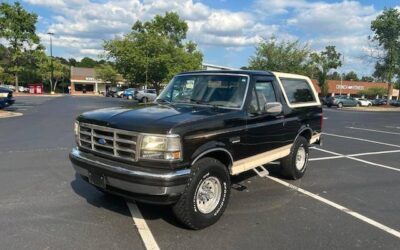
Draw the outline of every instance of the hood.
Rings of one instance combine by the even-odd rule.
[[[217,109],[210,107],[202,107],[187,105],[172,106],[168,105],[159,105],[147,105],[143,107],[138,106],[130,108],[109,108],[92,111],[84,113],[78,117],[78,121],[96,124],[102,126],[106,126],[124,130],[134,131],[148,133],[156,133],[163,134],[168,133],[175,127],[181,124],[196,123],[196,121],[203,120],[223,113],[232,112],[231,110]]]

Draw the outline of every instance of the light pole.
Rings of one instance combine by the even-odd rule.
[[[46,33],[49,35],[50,39],[50,49],[51,65],[51,76],[50,81],[51,85],[51,93],[53,93],[53,89],[52,88],[53,88],[52,84],[53,86],[53,76],[54,72],[53,61],[52,44],[52,36],[55,34],[51,32]]]

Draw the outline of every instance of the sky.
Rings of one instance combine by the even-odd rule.
[[[55,33],[53,40],[53,55],[80,59],[87,56],[97,59],[104,53],[102,49],[103,41],[120,37],[129,32],[134,22],[138,20],[146,21],[152,18],[157,14],[163,14],[167,11],[175,11],[188,23],[189,29],[187,38],[197,43],[204,56],[204,63],[208,63],[236,68],[248,65],[249,58],[254,54],[257,44],[274,36],[280,40],[299,41],[307,44],[315,51],[320,51],[328,45],[335,45],[338,51],[344,55],[344,65],[338,71],[344,73],[354,70],[360,75],[371,75],[375,64],[368,57],[371,48],[367,37],[372,34],[370,28],[371,21],[386,8],[395,7],[400,9],[400,0],[387,0],[343,1],[321,0],[317,1],[305,0],[22,0],[23,6],[30,11],[39,14],[37,29],[44,45],[49,48],[49,39],[47,32]]]

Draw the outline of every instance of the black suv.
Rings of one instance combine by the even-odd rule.
[[[0,109],[4,108],[5,107],[11,106],[15,101],[13,97],[13,91],[9,89],[4,87],[0,87]]]
[[[316,92],[309,78],[297,75],[262,71],[202,71],[182,73],[176,76],[157,98],[154,104],[134,109],[120,108],[110,108],[85,113],[79,116],[75,124],[75,133],[78,146],[70,152],[70,158],[77,173],[100,190],[148,203],[172,204],[175,215],[182,223],[190,228],[197,229],[203,228],[216,222],[225,210],[230,194],[230,175],[236,175],[276,160],[281,160],[281,174],[288,178],[295,179],[302,177],[306,170],[309,153],[309,145],[320,141],[322,121],[322,108]]]

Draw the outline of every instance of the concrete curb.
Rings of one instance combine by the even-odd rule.
[[[21,116],[23,115],[22,113],[14,112],[4,111],[0,110],[0,119],[3,118],[8,118]]]
[[[13,96],[16,97],[61,97],[66,95],[64,94],[53,94],[55,95],[47,94],[26,94],[14,93]]]
[[[358,107],[360,108],[354,107],[343,107],[342,110],[348,111],[352,111],[369,112],[400,112],[400,107],[383,108],[377,107],[378,108],[364,107]]]

